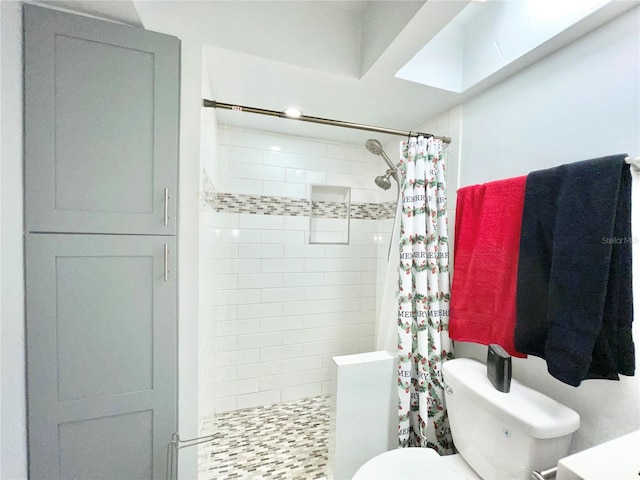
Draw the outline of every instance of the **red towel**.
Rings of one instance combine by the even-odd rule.
[[[493,343],[499,344],[510,354],[517,357],[527,357],[515,350],[514,333],[516,321],[516,295],[519,248],[526,176],[514,178],[461,188],[457,193],[455,236],[454,271],[451,295],[449,334],[453,340],[473,342],[487,345]]]

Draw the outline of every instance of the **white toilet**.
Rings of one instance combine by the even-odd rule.
[[[539,471],[555,467],[560,459],[568,454],[572,434],[579,428],[580,418],[576,412],[552,399],[512,379],[510,393],[503,393],[495,389],[486,375],[486,366],[476,360],[461,358],[447,361],[442,368],[444,382],[447,387],[446,403],[453,440],[459,454],[440,457],[434,450],[426,448],[408,448],[389,451],[375,457],[364,464],[354,475],[353,480],[469,479],[507,479],[512,480],[529,479],[532,471]]]

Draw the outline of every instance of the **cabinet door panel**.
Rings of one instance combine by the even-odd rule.
[[[24,5],[25,47],[25,148],[26,218],[27,230],[33,232],[133,233],[145,234],[176,234],[175,214],[177,178],[179,100],[179,42],[176,38],[139,29]],[[167,212],[169,218],[165,226],[165,188],[169,193]]]
[[[147,479],[164,477],[166,446],[176,428],[177,396],[177,327],[176,322],[175,237],[168,236],[29,234],[27,238],[27,345],[30,475],[31,479],[52,478]],[[168,275],[165,281],[165,244],[168,250],[167,265]]]

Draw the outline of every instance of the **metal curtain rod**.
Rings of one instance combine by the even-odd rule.
[[[447,144],[451,143],[451,137],[433,135],[433,134],[385,128],[343,121],[303,115],[295,116],[289,116],[284,112],[224,103],[206,99],[203,99],[203,106],[210,108],[217,108],[258,114],[308,122],[355,129],[402,136],[418,136],[431,137],[442,140],[442,142]]]

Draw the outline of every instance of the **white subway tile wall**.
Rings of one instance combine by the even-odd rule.
[[[373,179],[386,170],[385,163],[362,146],[333,144],[314,140],[231,128],[219,128],[217,132],[218,147],[215,172],[208,172],[216,194],[224,194],[226,204],[246,202],[261,206],[255,212],[251,209],[212,208],[211,202],[201,201],[200,248],[200,335],[209,336],[200,340],[201,377],[207,384],[201,386],[201,417],[215,413],[293,400],[332,392],[334,387],[329,374],[332,356],[375,350],[376,317],[382,294],[381,279],[386,268],[388,247],[395,208],[395,186],[387,193],[375,187]],[[301,216],[298,202],[307,201],[311,184],[350,187],[358,218],[351,218],[349,245],[309,244],[309,211]],[[434,121],[439,133],[451,127],[448,114]],[[392,160],[399,160],[398,146],[396,142],[387,149]],[[275,203],[294,205],[292,211],[272,210]]]

